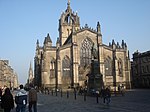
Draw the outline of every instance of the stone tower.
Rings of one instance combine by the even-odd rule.
[[[80,26],[80,23],[79,18],[76,11],[76,13],[74,12],[72,12],[72,10],[70,6],[70,0],[68,0],[67,6],[67,10],[66,8],[65,12],[62,13],[60,18],[59,21],[59,30],[58,28],[60,40],[60,45],[63,45],[65,41],[66,41],[70,34],[71,34],[72,30],[79,30]]]
[[[33,75],[33,71],[32,66],[30,61],[30,67],[28,72],[29,76],[28,80],[28,84],[33,84],[34,76]]]

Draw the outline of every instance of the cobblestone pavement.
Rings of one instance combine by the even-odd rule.
[[[121,95],[116,96],[112,96],[110,105],[109,106],[103,103],[103,101],[100,97],[98,101],[98,104],[95,97],[86,97],[86,101],[84,101],[84,97],[80,95],[77,95],[76,100],[75,99],[74,95],[69,95],[69,98],[67,98],[66,93],[65,95],[64,93],[62,98],[59,92],[57,96],[54,93],[53,97],[52,94],[43,94],[39,93],[38,96],[38,112],[84,112],[82,111],[87,112],[150,112],[150,90],[131,90],[126,92],[125,96],[119,96]],[[15,109],[12,111],[15,112]],[[26,111],[28,111],[27,109]]]

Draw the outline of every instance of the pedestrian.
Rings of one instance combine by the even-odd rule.
[[[29,90],[29,93],[28,93],[28,101],[29,101],[29,112],[32,112],[32,109],[34,110],[34,112],[37,112],[37,92],[33,85],[31,85],[31,89]],[[33,107],[33,108],[32,108]]]
[[[11,93],[9,88],[6,88],[4,93],[1,98],[1,102],[2,100],[1,105],[4,110],[4,112],[10,112],[12,108],[13,109],[14,108],[14,104],[13,95]]]
[[[2,95],[2,89],[0,87],[0,98]]]
[[[16,107],[16,112],[25,112],[26,107],[27,103],[27,93],[24,89],[22,84],[18,87],[20,87],[20,89],[17,93],[15,97],[15,102],[17,106]]]
[[[121,93],[121,94],[123,97],[125,93],[124,86],[123,84],[121,87],[121,91],[120,89]]]
[[[2,93],[2,89],[0,87],[0,109],[1,107],[1,101]]]
[[[121,93],[121,88],[119,84],[118,88],[118,92]]]
[[[104,91],[104,102],[103,100],[104,104],[106,102],[107,105],[110,103],[111,93],[109,88],[107,87]]]

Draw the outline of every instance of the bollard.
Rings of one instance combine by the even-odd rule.
[[[74,90],[74,97],[76,101],[76,90]]]
[[[53,89],[52,91],[52,97],[53,95]]]
[[[67,91],[67,98],[69,98],[69,91]]]
[[[48,90],[48,95],[49,93],[49,88]]]
[[[57,95],[57,89],[55,91],[56,93],[56,97]]]
[[[99,103],[98,96],[98,94],[96,94],[96,102]]]
[[[46,88],[45,90],[45,95],[46,93]]]
[[[61,92],[61,98],[63,96],[62,93],[62,89]]]
[[[84,101],[86,101],[86,93],[84,91]]]

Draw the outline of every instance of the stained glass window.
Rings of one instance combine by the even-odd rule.
[[[91,40],[87,38],[85,39],[84,40],[81,45],[80,58],[80,65],[82,66],[86,66],[90,64],[91,64],[91,53],[92,45],[93,45]]]

